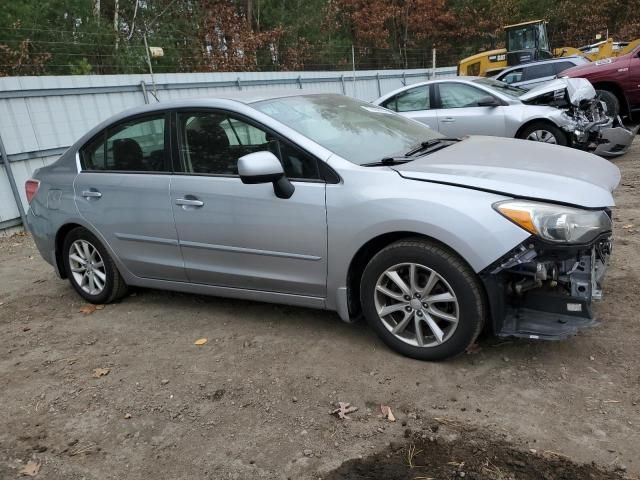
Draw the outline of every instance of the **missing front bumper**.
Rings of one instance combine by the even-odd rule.
[[[551,340],[562,339],[576,334],[579,330],[596,324],[590,302],[602,298],[602,282],[611,250],[610,238],[603,237],[591,245],[571,247],[551,246],[532,241],[506,256],[480,275],[485,284],[490,306],[493,331],[494,335]]]

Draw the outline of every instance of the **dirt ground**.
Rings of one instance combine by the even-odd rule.
[[[387,349],[364,324],[347,326],[333,313],[289,307],[139,289],[121,302],[87,314],[80,311],[84,304],[66,281],[59,280],[38,254],[28,235],[0,239],[0,480],[17,478],[25,467],[42,479],[283,479],[314,478],[341,479],[540,478],[635,478],[640,472],[640,168],[640,143],[637,139],[631,152],[614,162],[623,170],[623,181],[617,192],[616,243],[603,301],[594,308],[602,324],[567,341],[547,343],[486,338],[480,341],[479,350],[444,363],[424,363],[401,357]],[[339,400],[359,408],[343,421],[329,414]],[[390,405],[398,421],[390,422],[380,415],[380,404]],[[201,337],[209,340],[202,346],[193,345]]]

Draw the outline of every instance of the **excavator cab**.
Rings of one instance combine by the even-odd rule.
[[[512,66],[533,61],[552,58],[553,56],[549,43],[545,20],[535,20],[504,27],[506,38],[506,60],[508,66]]]

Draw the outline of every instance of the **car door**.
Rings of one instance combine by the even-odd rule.
[[[433,130],[438,130],[437,112],[431,108],[431,89],[430,85],[421,85],[401,92],[387,100],[381,106],[390,109],[399,113],[406,117],[422,122]]]
[[[640,108],[640,49],[637,49],[634,55],[630,58],[629,65],[629,79],[627,83],[628,85],[626,93],[632,108],[636,109]]]
[[[224,111],[204,110],[182,110],[175,113],[177,152],[181,173],[173,176],[171,184],[171,199],[182,253],[189,281],[209,285],[321,297],[326,295],[327,239],[325,184],[320,178],[317,160],[307,153],[249,120]],[[237,172],[237,158],[249,153],[269,150],[281,160],[286,174],[295,186],[295,191],[289,199],[276,198],[272,184],[243,184]]]
[[[95,137],[80,150],[81,169],[74,182],[75,200],[80,215],[98,231],[130,272],[139,277],[182,281],[186,280],[183,261],[180,253],[169,195],[170,177],[169,136],[167,128],[167,114],[161,112],[129,119],[109,127]]]
[[[459,137],[467,135],[483,135],[502,136],[506,134],[505,129],[504,106],[478,106],[478,103],[492,95],[484,90],[465,83],[449,82],[437,83],[436,103],[440,107],[437,111],[439,132],[449,137]]]

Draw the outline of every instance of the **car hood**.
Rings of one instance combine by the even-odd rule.
[[[600,208],[614,205],[612,193],[620,181],[620,172],[616,166],[598,156],[569,148],[530,141],[492,137],[472,136],[438,151],[418,158],[410,162],[393,167],[403,178],[448,184],[498,193],[513,197],[534,199],[567,204],[590,208]]]
[[[557,96],[562,99],[565,90],[567,92],[569,100],[574,106],[578,106],[582,100],[590,100],[596,97],[595,89],[589,81],[583,78],[560,78],[555,79],[531,89],[526,93],[520,96],[519,99],[524,102],[528,102],[537,98],[553,92],[559,92]]]

